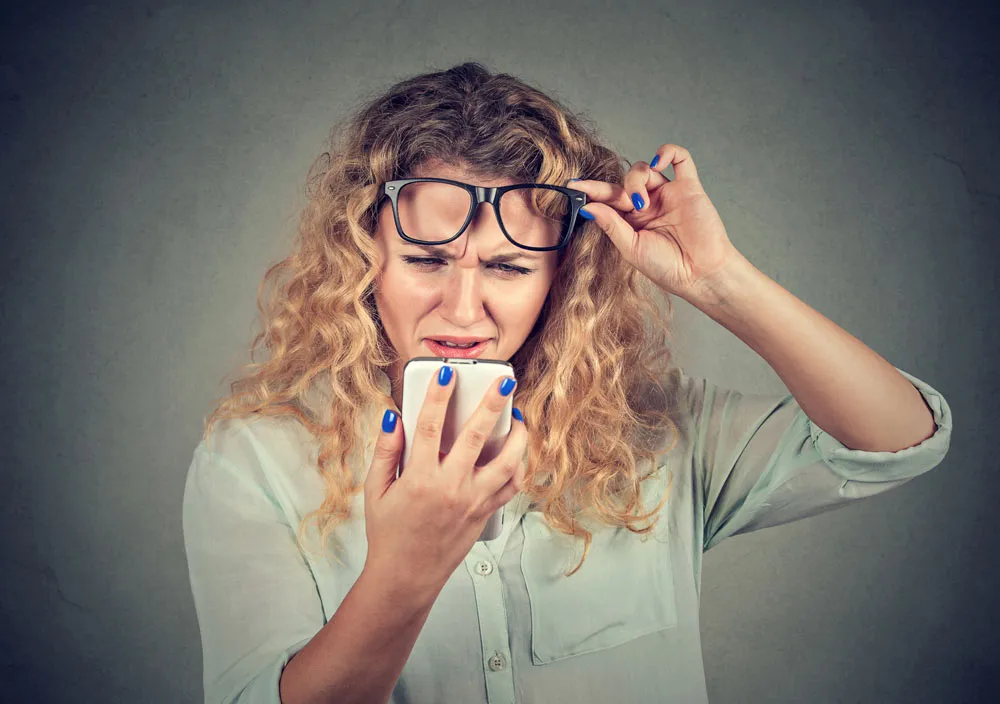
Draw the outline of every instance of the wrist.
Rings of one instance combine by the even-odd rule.
[[[747,258],[734,249],[725,264],[709,275],[702,278],[687,292],[681,297],[693,306],[709,315],[712,310],[721,308],[738,296],[742,295],[753,286],[760,273]]]
[[[379,593],[387,602],[403,607],[408,610],[418,612],[430,609],[444,585],[430,585],[409,577],[405,570],[367,560],[357,581],[364,589]]]

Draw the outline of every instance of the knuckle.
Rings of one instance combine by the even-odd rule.
[[[430,494],[430,488],[429,484],[426,480],[419,478],[415,480],[412,479],[413,473],[411,472],[404,472],[404,475],[408,475],[411,477],[410,492],[413,497],[420,500]]]
[[[490,416],[495,422],[505,407],[510,397],[509,395],[505,397],[498,394],[488,400],[486,404],[486,409],[490,412]]]
[[[375,444],[374,457],[380,460],[387,460],[396,457],[396,449],[385,442],[380,442]]]
[[[511,476],[515,474],[520,464],[520,459],[516,457],[504,458],[506,459],[502,462],[501,469],[502,473],[507,476]]]
[[[465,501],[464,497],[458,489],[454,488],[449,488],[441,492],[440,498],[448,510],[452,510],[460,508],[464,506]]]
[[[488,438],[488,434],[479,428],[474,426],[467,428],[467,429],[464,435],[464,440],[467,446],[471,448],[478,448],[484,445]]]
[[[418,421],[416,429],[417,434],[426,438],[436,437],[442,431],[443,421],[436,417],[430,416],[425,417],[421,417]]]
[[[424,480],[417,485],[414,499],[419,501],[425,505],[430,506],[439,505],[439,502],[446,498],[442,493],[440,486],[431,480]]]

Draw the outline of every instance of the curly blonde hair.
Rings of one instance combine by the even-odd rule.
[[[321,442],[317,467],[326,485],[323,504],[303,518],[297,534],[300,548],[308,521],[316,520],[324,549],[337,526],[351,518],[351,497],[363,490],[347,459],[360,443],[376,441],[371,427],[362,422],[366,405],[400,411],[378,384],[379,374],[399,360],[382,327],[373,296],[380,262],[374,239],[381,185],[431,160],[464,166],[474,173],[508,177],[516,181],[563,185],[573,176],[622,184],[627,162],[598,141],[596,129],[552,98],[512,76],[473,62],[405,79],[365,103],[332,129],[330,147],[310,168],[306,204],[291,255],[268,269],[256,293],[264,328],[250,344],[250,359],[203,423],[206,443],[216,421],[251,416],[294,416]],[[518,380],[514,404],[524,412],[530,435],[525,492],[553,530],[583,539],[583,555],[570,576],[584,564],[593,536],[578,520],[585,511],[602,523],[645,535],[657,524],[635,527],[659,513],[670,492],[650,511],[643,513],[640,483],[655,473],[639,474],[640,461],[654,463],[664,431],[672,437],[667,451],[676,444],[677,426],[661,383],[672,370],[667,338],[672,310],[670,299],[622,258],[612,242],[593,222],[583,221],[560,257],[560,265],[539,317],[525,342],[510,360]],[[310,411],[307,394],[318,383],[335,411],[322,417]],[[262,341],[270,354],[265,362],[252,361]]]

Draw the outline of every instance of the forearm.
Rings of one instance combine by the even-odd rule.
[[[888,362],[859,340],[807,305],[757,269],[744,256],[736,254],[729,265],[685,299],[742,340],[768,362],[785,384],[807,416],[821,428],[849,448],[874,451],[895,451],[915,445],[932,435],[935,428],[931,412],[917,389]]]
[[[420,597],[408,593],[396,582],[364,570],[331,619],[285,667],[279,683],[280,700],[284,704],[338,704],[384,702],[388,700],[431,609],[436,595]]]

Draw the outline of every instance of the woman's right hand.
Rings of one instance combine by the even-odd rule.
[[[403,588],[435,597],[474,545],[491,515],[515,496],[524,482],[524,458],[529,436],[523,422],[513,422],[501,452],[482,468],[474,465],[493,430],[508,399],[498,391],[503,379],[497,379],[462,429],[448,455],[440,455],[441,434],[454,383],[454,372],[446,385],[439,385],[440,375],[432,379],[417,421],[410,457],[398,480],[395,475],[404,442],[402,424],[398,422],[392,433],[381,431],[364,485],[365,518],[368,547],[365,569],[400,582]]]

